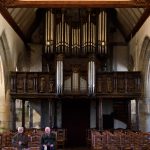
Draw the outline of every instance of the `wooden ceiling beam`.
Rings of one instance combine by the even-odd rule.
[[[149,7],[149,0],[0,0],[0,3],[5,7],[33,7],[39,8],[56,7],[90,7],[108,7],[106,8],[115,7]]]
[[[9,13],[6,8],[2,8],[0,5],[0,12],[5,19],[10,25],[16,33],[17,33],[24,43],[26,46],[27,40],[25,36],[19,27]]]
[[[130,41],[133,36],[134,38],[134,36],[139,30],[142,26],[146,20],[150,15],[150,8],[147,8],[137,23],[133,29],[130,33],[126,38],[126,41],[129,42]]]

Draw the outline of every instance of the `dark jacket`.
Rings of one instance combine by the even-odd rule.
[[[24,148],[28,148],[28,136],[22,133],[17,133],[17,134],[13,136],[12,140],[12,144],[13,146],[18,148],[18,150],[22,150]],[[23,142],[21,143],[23,144],[19,145],[19,141]]]
[[[52,132],[49,134],[49,135],[45,133],[42,135],[41,140],[41,146],[45,145],[49,145],[53,144],[55,149],[56,144],[56,134]]]

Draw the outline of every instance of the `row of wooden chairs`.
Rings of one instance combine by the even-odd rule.
[[[140,132],[127,131],[119,130],[121,131],[114,130],[113,132],[107,131],[102,131],[102,132],[95,130],[91,130],[91,149],[94,150],[150,150],[150,133]]]
[[[44,131],[39,129],[28,129],[30,130],[26,130],[25,133],[28,136],[29,140],[28,144],[30,148],[30,150],[36,150],[40,149],[40,143],[41,135],[42,135]],[[7,132],[6,132],[2,134],[0,134],[0,149],[5,150],[15,150],[14,146],[13,148],[12,145],[12,138],[16,133],[17,132],[9,131]],[[54,132],[56,135],[56,149],[60,149],[58,148],[64,149],[67,137],[66,139],[66,129],[53,129],[52,132]]]

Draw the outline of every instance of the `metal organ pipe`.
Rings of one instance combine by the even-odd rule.
[[[45,19],[45,53],[50,53],[51,52],[52,53],[53,52],[54,38],[54,14],[52,13],[52,9],[51,9],[47,11],[46,10]]]
[[[107,12],[105,11],[101,11],[98,17],[98,52],[101,54],[107,54]]]
[[[88,84],[89,94],[92,95],[94,94],[95,90],[95,63],[94,56],[92,56],[89,61],[88,64]]]
[[[62,93],[63,89],[63,55],[61,54],[60,53],[57,57],[57,64],[56,69],[57,67],[56,72],[56,83],[57,87],[56,90],[57,88],[57,93],[58,95]]]

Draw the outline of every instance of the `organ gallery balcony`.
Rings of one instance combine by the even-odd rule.
[[[43,97],[41,98],[56,97],[57,95],[57,91],[55,74],[51,74],[48,72],[11,72],[11,77],[10,75],[11,83],[11,88],[10,93],[12,97],[21,97],[30,98]],[[96,74],[96,80],[95,91],[94,96],[105,97],[137,97],[141,96],[142,92],[142,88],[141,73],[139,72],[102,72]],[[78,84],[73,85],[72,80],[72,76],[67,75],[65,76],[64,74],[63,85],[62,94],[59,96],[89,96],[88,85],[87,75],[86,74],[78,76],[79,80]]]

